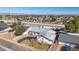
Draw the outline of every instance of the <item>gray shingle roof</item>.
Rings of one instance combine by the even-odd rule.
[[[61,33],[59,35],[59,41],[66,43],[70,43],[79,44],[79,35],[75,35],[74,33],[70,33],[64,34],[65,32]],[[38,28],[36,27],[35,29],[35,27],[30,30],[30,31],[38,33],[40,33],[38,34],[50,41],[53,40],[54,40],[55,36],[55,33],[57,32],[53,31],[52,31],[48,29],[42,28]],[[50,33],[50,31],[51,31],[51,32]],[[61,32],[62,32],[62,31],[61,30]]]
[[[59,36],[59,41],[67,43],[70,43],[79,44],[79,36],[67,34],[62,34],[62,32]]]
[[[0,30],[1,30],[5,29],[9,27],[8,25],[4,23],[0,23]]]
[[[29,31],[39,33],[43,33],[49,30],[49,29],[42,28],[34,27],[30,27],[33,28]]]
[[[33,28],[29,31],[39,33],[39,35],[45,38],[50,41],[54,39],[55,37],[55,31],[53,31],[49,29],[42,28],[32,27]]]

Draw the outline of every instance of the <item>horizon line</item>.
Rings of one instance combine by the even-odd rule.
[[[11,14],[18,15],[16,14],[23,15],[79,15],[79,14],[61,14],[63,13],[59,14],[50,14],[44,13],[46,14],[43,13],[39,14],[41,13],[36,14],[32,13],[0,13],[0,15],[13,15]]]

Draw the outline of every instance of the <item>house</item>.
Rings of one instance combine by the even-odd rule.
[[[32,35],[36,35],[37,36],[37,40],[40,42],[44,42],[49,44],[53,43],[51,42],[54,41],[56,35],[55,34],[56,32],[50,29],[43,28],[35,27],[31,27],[28,33],[28,34]]]
[[[50,29],[43,28],[35,27],[31,27],[31,28],[28,33],[28,34],[33,35],[37,35],[37,39],[39,42],[43,42],[42,41],[47,43],[50,44],[53,42],[56,36],[56,31],[54,31]],[[60,33],[59,36],[59,41],[63,43],[64,44],[74,44],[79,45],[79,34],[73,33]],[[62,31],[61,30],[61,32],[62,32]]]
[[[59,37],[59,41],[71,44],[74,44],[79,45],[79,34],[75,33],[68,33],[66,34],[60,33]]]
[[[10,26],[4,23],[0,23],[0,30],[3,31],[8,31],[12,29]]]
[[[0,30],[3,30],[9,27],[8,25],[4,23],[0,23]]]

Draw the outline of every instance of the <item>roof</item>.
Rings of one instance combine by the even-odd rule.
[[[39,35],[50,41],[54,40],[56,36],[55,34],[57,32],[54,31],[49,29],[45,29],[45,28],[31,27],[31,30],[30,30],[31,32],[36,32],[36,33],[39,33]],[[60,42],[64,42],[64,43],[73,43],[73,44],[79,44],[79,34],[77,33],[77,34],[76,33],[66,33],[64,32],[59,34],[59,40]],[[62,31],[61,31],[62,32]]]
[[[50,41],[54,40],[56,35],[55,36],[55,31],[46,31],[48,32],[44,32],[44,34],[40,33],[40,35]]]
[[[55,37],[55,34],[56,32],[49,29],[44,28],[32,27],[30,31],[32,32],[36,32],[37,33],[41,36],[45,38],[50,41],[51,39],[52,41]]]
[[[59,41],[67,43],[79,44],[79,36],[77,35],[65,34],[61,33],[59,36]],[[72,32],[72,34],[73,34],[73,33]]]
[[[4,23],[0,23],[0,30],[1,30],[5,29],[9,27],[8,25]]]
[[[49,30],[49,29],[42,28],[36,27],[31,27],[31,30],[29,31],[39,33],[43,33]]]

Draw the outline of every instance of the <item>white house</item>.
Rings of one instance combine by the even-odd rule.
[[[24,34],[23,32],[24,36],[26,34],[33,35],[37,36],[37,40],[40,42],[44,42],[49,44],[53,44],[52,43],[54,40],[56,36],[56,31],[54,31],[48,28],[44,28],[34,27],[30,27]],[[79,34],[75,33],[63,33],[65,32],[59,34],[59,38],[58,38],[60,43],[63,44],[70,45],[71,44],[75,44],[79,46]],[[62,31],[61,30],[61,32],[62,32]]]
[[[56,36],[55,34],[56,32],[50,29],[43,28],[35,27],[31,27],[29,31],[28,32],[29,35],[36,35],[37,36],[37,40],[40,42],[44,42],[50,44],[52,43],[52,40],[53,42]]]

